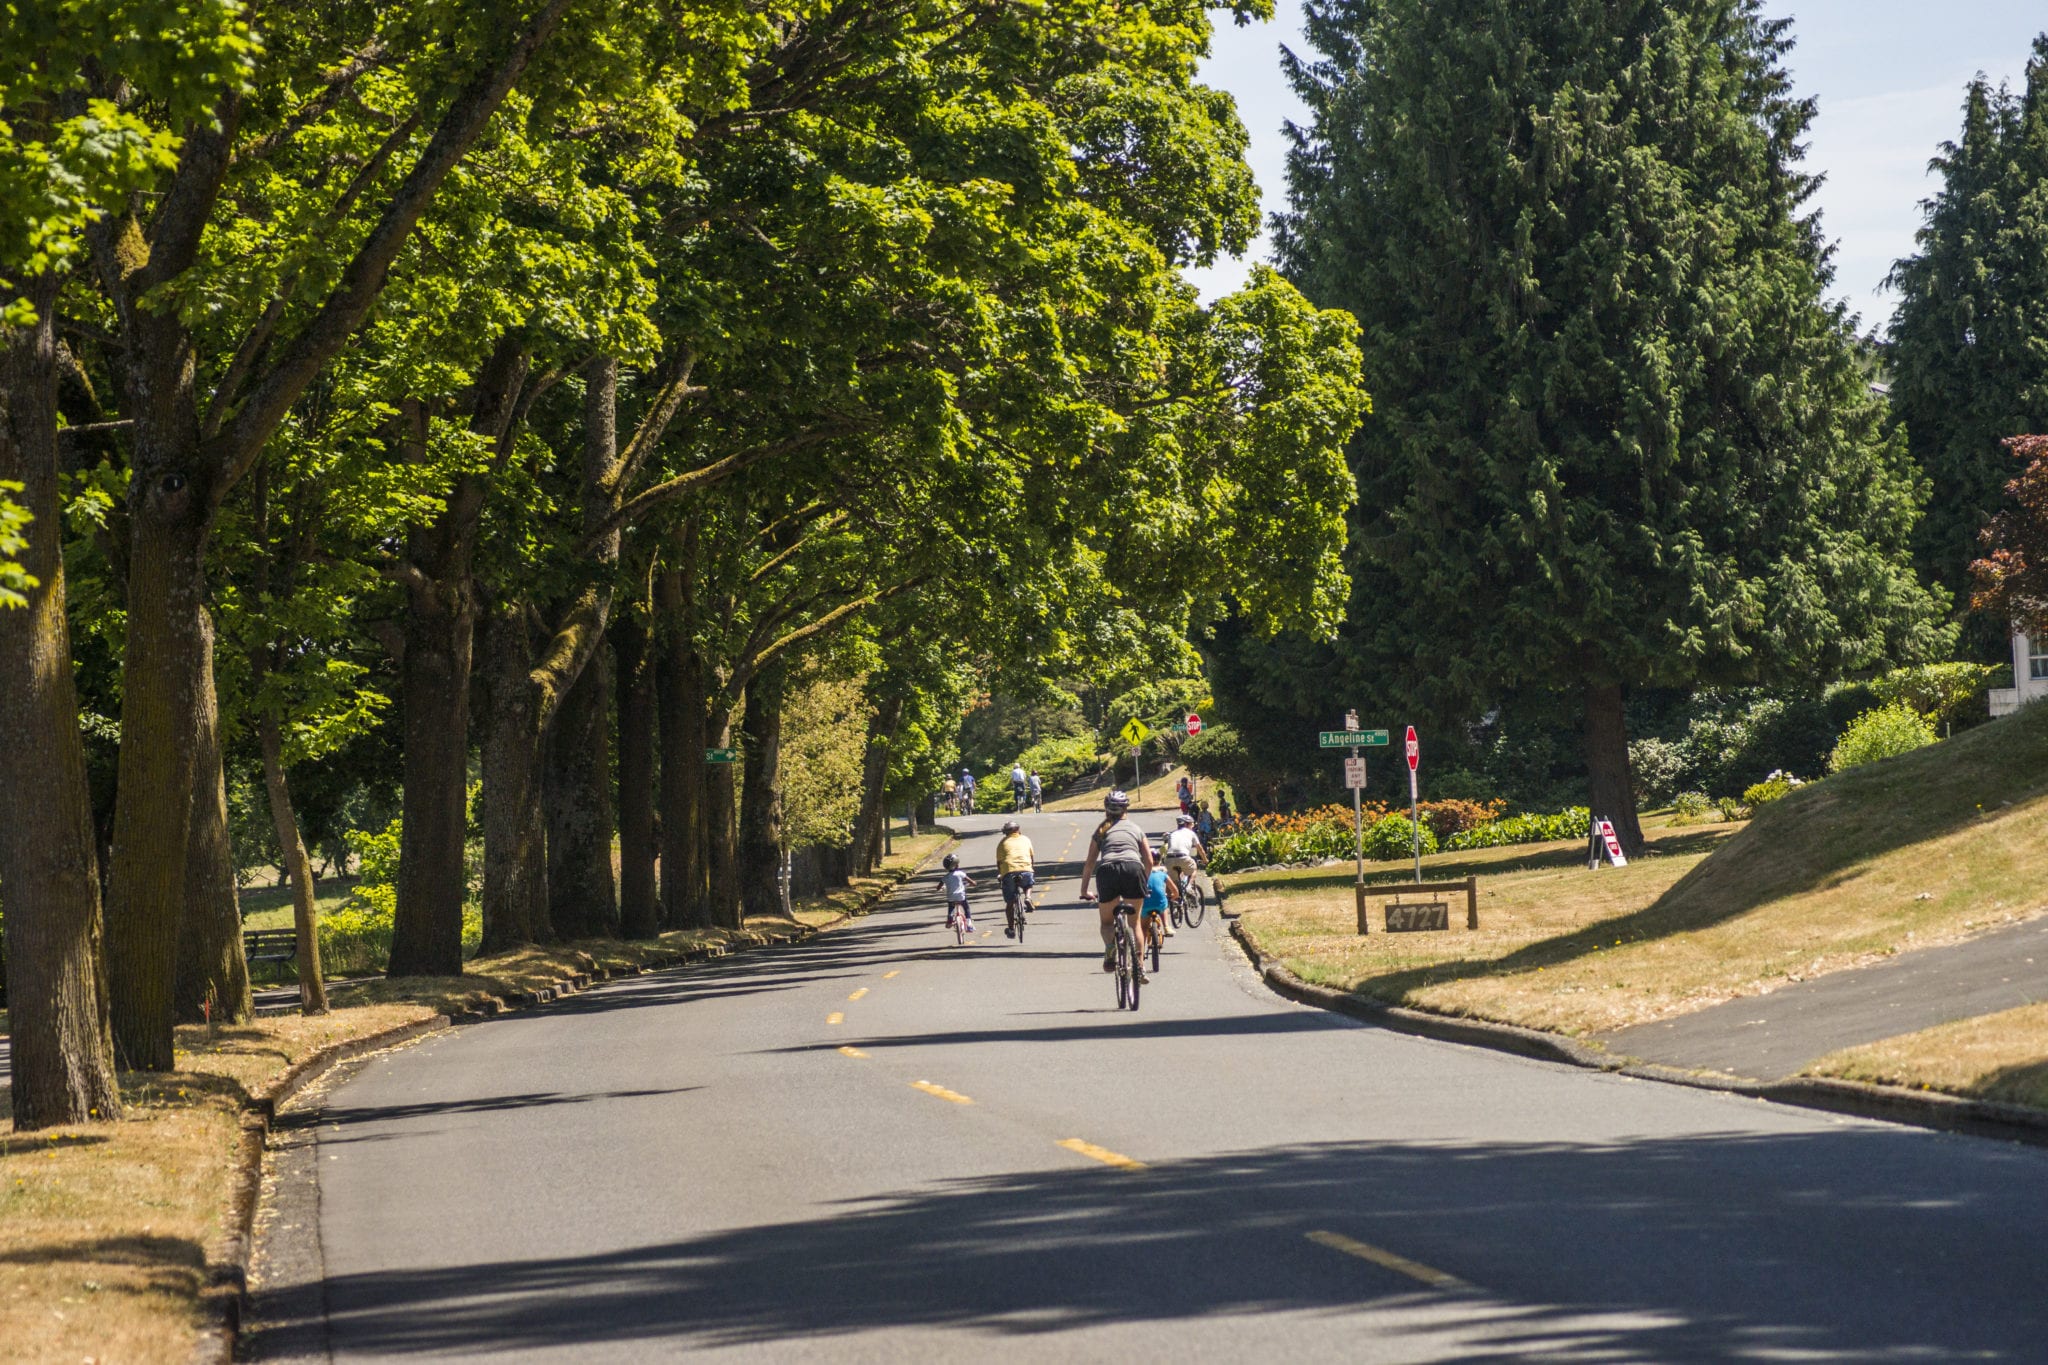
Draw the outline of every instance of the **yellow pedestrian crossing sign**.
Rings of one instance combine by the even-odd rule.
[[[1141,721],[1133,717],[1119,732],[1119,737],[1132,746],[1140,746],[1153,732]]]

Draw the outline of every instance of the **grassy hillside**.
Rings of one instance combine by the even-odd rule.
[[[1301,975],[1379,998],[1577,1034],[1603,1032],[1864,963],[1891,953],[1958,940],[1999,924],[2048,912],[2048,705],[1910,754],[1838,775],[1776,803],[1691,866],[1653,858],[1644,872],[1567,873],[1561,857],[1539,907],[1513,913],[1538,888],[1514,886],[1484,941],[1433,934],[1427,946],[1351,938],[1348,889],[1332,886],[1315,900],[1254,913],[1246,925]],[[1258,879],[1248,878],[1246,909],[1257,907]],[[1635,898],[1615,894],[1632,883]]]

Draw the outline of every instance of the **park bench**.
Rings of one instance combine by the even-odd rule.
[[[253,966],[259,963],[280,963],[296,969],[296,931],[291,929],[245,931],[243,936],[246,960]]]

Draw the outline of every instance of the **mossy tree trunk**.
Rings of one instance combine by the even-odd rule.
[[[551,921],[557,934],[566,939],[610,937],[619,933],[616,884],[612,858],[613,809],[611,791],[607,656],[602,648],[592,655],[566,694],[546,740],[547,757],[544,792],[547,833],[547,878]]]
[[[120,1116],[103,960],[100,889],[67,623],[57,445],[57,345],[52,326],[55,280],[32,285],[38,321],[30,327],[0,329],[0,479],[24,485],[18,499],[32,516],[18,560],[36,582],[24,607],[0,609],[0,747],[7,759],[0,769],[0,900],[5,912],[7,985],[12,1035],[12,1111],[18,1131]]]
[[[180,1022],[244,1023],[253,1016],[252,993],[241,933],[236,867],[227,822],[227,799],[213,667],[213,634],[210,616],[201,611],[207,639],[201,655],[201,702],[193,719],[197,727],[186,865],[189,880],[178,938],[178,961],[174,989],[174,1013]]]
[[[291,799],[283,760],[282,739],[276,716],[268,711],[258,720],[258,735],[269,805],[293,899],[297,973],[303,1015],[327,1014],[328,1006],[319,947],[317,903],[310,861],[303,842]]]
[[[629,939],[652,938],[659,932],[661,919],[656,880],[657,847],[654,795],[656,739],[655,667],[645,626],[629,612],[616,617],[609,632],[613,644],[618,740],[617,769],[617,801],[620,854],[620,934]]]
[[[747,688],[742,725],[742,745],[745,773],[737,833],[738,879],[743,916],[781,916],[787,913],[781,897],[782,819],[781,744],[783,707],[787,676],[787,665],[778,658],[758,671]]]

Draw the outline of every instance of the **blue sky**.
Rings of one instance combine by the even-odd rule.
[[[1880,285],[1893,260],[1911,251],[1923,201],[1935,186],[1925,168],[1941,142],[1957,132],[1964,86],[1977,72],[2019,86],[2032,38],[2048,26],[2048,7],[2039,0],[1766,0],[1769,13],[1792,16],[1797,44],[1788,63],[1801,90],[1819,99],[1819,116],[1810,135],[1807,167],[1828,177],[1817,198],[1825,234],[1837,245],[1835,294],[1861,315],[1865,329],[1887,321],[1896,302]],[[1251,157],[1268,214],[1285,204],[1283,121],[1304,116],[1278,69],[1280,45],[1302,52],[1301,0],[1279,0],[1274,22],[1241,29],[1220,21],[1203,80],[1233,93],[1252,139]],[[1192,273],[1207,298],[1229,291],[1267,251],[1263,238],[1243,260]]]

